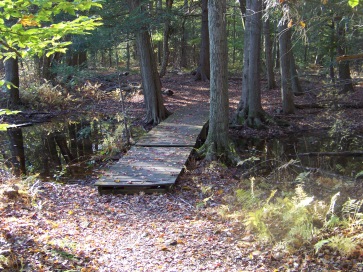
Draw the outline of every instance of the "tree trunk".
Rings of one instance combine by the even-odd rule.
[[[186,17],[184,17],[182,23],[181,29],[182,35],[181,33],[180,51],[180,67],[183,68],[187,68],[188,64],[187,57],[187,39],[188,35],[185,28],[186,21]]]
[[[351,78],[350,71],[349,62],[347,61],[340,61],[338,64],[338,70],[339,82],[343,87],[340,92],[341,93],[345,93],[354,91],[354,89]],[[345,24],[341,21],[336,24],[337,26],[337,52],[338,56],[341,56],[346,54],[347,52],[346,48],[345,29]]]
[[[75,158],[70,151],[67,144],[67,140],[65,136],[60,133],[57,133],[55,136],[55,140],[57,144],[60,149],[61,153],[63,156],[67,164],[74,162]]]
[[[4,61],[3,58],[0,58],[0,71],[1,73],[5,71]]]
[[[51,70],[52,66],[56,63],[59,63],[62,57],[61,53],[56,53],[52,55],[47,57],[46,55],[39,57],[35,56],[34,60],[38,70],[38,74],[39,78],[42,78],[48,80],[54,80],[56,76],[56,74]]]
[[[276,84],[274,72],[274,65],[272,55],[272,45],[270,31],[270,23],[269,19],[267,19],[263,21],[263,29],[265,50],[266,68],[267,82],[267,86],[268,90],[276,88]]]
[[[260,64],[261,42],[261,17],[262,1],[260,0],[252,1],[254,0],[248,0],[246,3],[246,21],[245,26],[246,26],[244,42],[244,55],[242,89],[242,96],[237,111],[235,122],[237,124],[246,124],[249,126],[258,128],[262,127],[262,123],[264,119],[265,114],[262,108],[261,101],[260,76]]]
[[[209,56],[210,52],[209,45],[209,39],[208,18],[208,0],[202,0],[202,16],[201,37],[201,43],[200,47],[199,64],[195,77],[196,80],[200,80],[205,81],[209,80],[210,76],[210,61]]]
[[[242,93],[241,98],[238,105],[234,123],[239,124],[244,123],[246,118],[248,114],[248,77],[249,59],[250,41],[249,32],[247,31],[250,27],[251,23],[251,12],[246,10],[245,1],[240,0],[240,7],[242,14],[242,18],[245,17],[245,22],[244,43],[243,60],[242,83]]]
[[[184,0],[183,10],[184,14],[181,25],[181,32],[180,51],[180,67],[183,68],[187,68],[188,66],[187,50],[187,46],[188,34],[185,28],[186,23],[187,19],[187,14],[189,13],[189,9],[188,0]]]
[[[169,113],[165,107],[161,91],[161,83],[157,69],[157,66],[151,42],[150,35],[146,28],[142,28],[136,33],[136,37],[137,49],[139,54],[140,66],[143,87],[144,93],[144,100],[146,108],[146,113],[145,122],[149,124],[158,124],[167,117]],[[139,0],[129,0],[130,6],[133,10],[141,7],[141,12],[144,12]]]
[[[293,52],[291,44],[291,36],[289,37],[290,59],[290,70],[292,89],[294,95],[302,95],[303,93],[303,91],[300,82],[296,66],[295,58]]]
[[[280,24],[279,29],[279,44],[280,62],[281,84],[282,107],[284,114],[291,114],[295,111],[294,107],[293,94],[291,86],[290,60],[290,55],[289,53],[291,48],[289,48],[290,30],[287,25],[287,21]]]
[[[19,73],[18,58],[10,58],[5,61],[5,81],[10,83],[12,84],[6,84],[5,87],[8,93],[10,107],[14,107],[18,106],[21,102],[20,98],[19,85]]]
[[[166,4],[167,16],[165,23],[164,35],[163,40],[163,53],[161,69],[160,73],[160,77],[163,77],[166,73],[166,71],[169,59],[170,52],[169,47],[170,26],[170,18],[169,18],[173,2],[173,0],[166,0]]]
[[[10,148],[12,156],[11,161],[12,167],[12,171],[15,176],[19,176],[24,175],[26,174],[25,157],[22,129],[20,128],[13,128],[7,130],[8,136],[9,136]]]
[[[229,107],[228,94],[228,67],[227,62],[228,58],[227,47],[226,21],[224,16],[226,12],[226,0],[209,0],[208,8],[209,20],[210,38],[210,48],[211,52],[210,57],[211,68],[210,89],[210,115],[209,132],[205,143],[201,149],[206,155],[206,160],[216,160],[221,158],[227,161],[236,162],[236,156],[232,151],[231,145],[228,134],[228,111]]]

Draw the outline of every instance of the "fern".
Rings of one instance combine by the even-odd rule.
[[[255,206],[258,202],[258,201],[250,191],[246,191],[242,189],[238,189],[236,192],[236,196],[237,202],[241,205],[243,209],[249,209]]]
[[[311,241],[313,237],[317,234],[319,229],[323,224],[327,210],[327,206],[325,206],[320,202],[314,201],[313,197],[307,195],[301,186],[297,186],[294,197],[276,198],[273,203],[271,200],[277,191],[272,191],[270,196],[264,204],[258,209],[253,212],[248,213],[245,224],[249,230],[255,231],[260,239],[265,241],[272,242],[283,241],[291,248],[297,248],[301,246],[305,243]],[[315,226],[317,222],[320,222],[319,226]]]
[[[347,219],[349,221],[354,221],[361,220],[362,218],[362,213],[358,213],[361,208],[363,204],[363,199],[361,200],[351,199],[349,198],[343,205],[342,209],[343,217]]]
[[[316,253],[325,245],[330,247],[335,250],[337,250],[340,254],[344,256],[348,256],[352,254],[356,249],[358,245],[358,242],[354,240],[350,237],[345,237],[336,235],[324,240],[322,240],[315,244],[314,248],[315,246]]]

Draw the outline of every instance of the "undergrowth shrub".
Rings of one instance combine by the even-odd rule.
[[[271,195],[267,201],[263,203],[260,208],[248,213],[244,223],[248,229],[256,233],[259,238],[263,241],[275,243],[281,241],[285,241],[287,245],[294,248],[302,246],[305,243],[311,241],[318,229],[317,226],[323,225],[323,220],[328,209],[322,202],[316,201],[305,193],[301,186],[298,186],[295,191],[295,195],[291,197],[276,197],[272,202],[272,198],[277,191],[273,191]]]
[[[21,92],[22,101],[36,109],[46,108],[50,107],[54,107],[58,109],[62,109],[66,107],[67,103],[66,102],[71,98],[63,92],[63,88],[59,85],[53,86],[50,82],[46,82],[39,85],[33,85],[28,89]]]
[[[361,231],[363,224],[363,215],[360,211],[363,204],[363,200],[348,199],[343,205],[338,217],[336,210],[336,201],[341,194],[337,193],[331,197],[330,203],[326,203],[315,199],[306,193],[301,184],[296,187],[293,194],[278,194],[276,190],[272,190],[268,197],[254,186],[254,179],[252,179],[250,190],[239,189],[235,191],[234,196],[226,199],[228,203],[220,208],[220,214],[225,217],[231,217],[238,220],[243,223],[248,231],[254,234],[261,242],[271,244],[275,246],[283,244],[286,249],[290,251],[294,251],[299,249],[303,246],[314,246],[317,253],[323,247],[328,247],[339,252],[342,256],[348,256],[361,249],[360,246],[363,241],[363,235]]]

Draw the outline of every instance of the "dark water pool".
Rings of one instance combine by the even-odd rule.
[[[10,171],[16,175],[30,175],[39,174],[40,178],[44,180],[63,180],[70,181],[85,178],[92,175],[94,170],[94,166],[106,158],[110,159],[119,155],[125,147],[124,127],[123,122],[113,119],[101,119],[95,118],[91,120],[54,121],[47,123],[25,127],[13,128],[6,131],[0,131],[0,144],[1,148],[0,161],[0,169],[3,171]]]
[[[15,128],[0,132],[0,144],[1,148],[0,161],[0,171],[10,171],[17,175],[31,175],[38,174],[42,180],[57,180],[67,182],[77,181],[95,175],[94,171],[96,166],[106,158],[117,158],[125,147],[124,126],[122,121],[110,118],[95,118],[91,120],[82,119],[78,120],[67,120],[55,121],[27,127]],[[234,139],[238,151],[244,161],[241,166],[253,174],[260,175],[268,175],[271,171],[292,160],[296,161],[302,168],[319,168],[335,174],[352,177],[357,177],[363,170],[363,157],[346,154],[341,156],[338,152],[355,151],[362,151],[363,137],[348,135],[337,137],[325,132],[312,135],[291,135],[287,137],[270,139]],[[310,152],[332,152],[337,154],[331,156],[301,155]],[[133,136],[139,137],[145,131],[141,129],[133,129]]]
[[[328,172],[343,176],[356,177],[363,169],[363,155],[356,151],[363,151],[363,137],[355,135],[343,137],[338,137],[330,135],[326,132],[322,132],[318,134],[292,135],[286,137],[271,139],[234,139],[239,153],[245,161],[245,167],[251,167],[253,164],[257,171],[263,174],[267,174],[277,167],[280,167],[293,159],[302,169],[321,169]]]

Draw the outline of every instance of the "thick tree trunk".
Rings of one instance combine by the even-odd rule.
[[[142,31],[136,35],[137,37],[137,47],[139,52],[141,73],[144,93],[144,100],[146,108],[146,114],[145,121],[146,123],[157,124],[159,123],[167,117],[169,113],[165,107],[161,91],[161,84],[157,69],[157,67],[153,52],[149,33],[146,31]]]
[[[280,60],[281,86],[282,106],[284,114],[291,114],[295,111],[293,98],[293,94],[291,86],[290,60],[290,53],[291,48],[289,47],[290,31],[287,25],[287,21],[283,22],[285,23],[279,25],[279,38]]]
[[[15,107],[19,105],[21,103],[19,89],[19,73],[18,58],[10,58],[5,61],[5,81],[10,83],[12,84],[6,84],[5,87],[8,93],[10,107]]]
[[[270,31],[270,23],[269,19],[267,19],[263,21],[263,30],[264,40],[265,52],[266,68],[267,82],[267,86],[268,90],[276,88],[276,84],[274,72],[274,64],[272,54],[272,45]]]
[[[200,80],[205,81],[209,80],[210,76],[210,61],[209,56],[210,52],[209,45],[209,39],[208,18],[208,0],[202,0],[202,16],[201,37],[201,43],[200,47],[199,64],[195,77],[196,80]]]
[[[248,91],[249,93],[248,84],[248,80],[249,58],[250,42],[249,31],[247,31],[251,25],[251,14],[250,10],[246,11],[245,1],[240,0],[240,7],[242,14],[242,19],[244,16],[245,20],[244,44],[243,59],[242,82],[242,93],[237,110],[234,123],[236,124],[240,124],[244,123],[246,118],[248,114]]]
[[[146,110],[145,122],[152,124],[158,124],[167,117],[169,113],[165,107],[161,91],[161,83],[157,69],[157,66],[152,46],[149,32],[145,29],[140,29],[136,36],[137,49],[139,54],[140,66],[143,87],[144,93],[144,99]],[[130,0],[129,3],[132,10],[139,8],[143,9],[141,8],[139,0]]]
[[[234,162],[236,161],[235,156],[232,151],[228,134],[228,77],[228,69],[227,62],[228,58],[227,49],[226,21],[224,16],[226,11],[226,0],[209,0],[208,8],[209,10],[209,29],[212,30],[210,34],[210,48],[211,52],[210,57],[211,68],[210,89],[210,119],[208,136],[204,145],[201,149],[206,153],[206,159],[211,160],[216,160],[222,158],[227,161]]]
[[[235,122],[237,124],[246,124],[252,127],[261,128],[265,113],[262,108],[261,101],[260,74],[260,64],[261,42],[261,25],[262,23],[261,18],[262,0],[251,1],[253,0],[246,0],[246,26],[244,46],[244,55],[242,89],[242,96],[237,111]]]
[[[168,17],[166,18],[165,25],[163,41],[163,53],[161,69],[160,73],[160,77],[163,77],[166,73],[166,71],[169,59],[170,52],[169,47],[170,26],[170,18],[169,18],[173,2],[173,0],[166,0],[166,5],[167,15]]]

